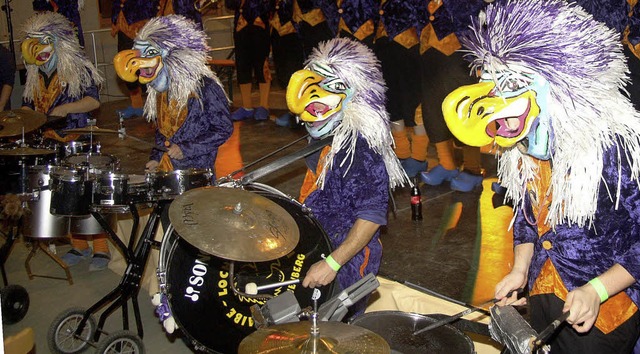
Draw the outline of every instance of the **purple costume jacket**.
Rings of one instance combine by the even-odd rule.
[[[514,228],[514,244],[534,243],[534,254],[530,268],[528,281],[531,288],[546,260],[550,258],[567,289],[571,291],[603,273],[612,266],[617,263],[624,267],[635,279],[640,279],[640,191],[636,182],[630,178],[629,163],[622,152],[621,172],[618,174],[617,150],[618,146],[612,146],[604,154],[604,165],[598,199],[598,206],[592,226],[579,227],[575,225],[560,224],[539,238],[529,197],[525,197],[525,210],[518,210]],[[640,286],[637,282],[625,290],[627,294],[636,305],[640,305]],[[619,177],[621,182],[619,207],[615,210],[615,194]],[[541,245],[546,239],[552,243],[552,249],[546,250]],[[608,190],[613,195],[614,201],[610,198]]]
[[[367,1],[357,0],[342,0],[338,8],[339,17],[344,20],[351,33],[355,33],[359,28],[369,20],[373,20],[375,25],[379,19],[379,2],[371,0]]]
[[[176,144],[181,148],[184,158],[180,160],[171,159],[174,169],[179,170],[191,168],[212,169],[217,155],[218,147],[224,143],[231,135],[233,131],[233,124],[230,118],[227,100],[222,87],[211,78],[203,78],[204,83],[201,90],[201,99],[189,98],[187,105],[188,113],[184,123],[169,140],[172,144]],[[156,130],[156,142],[157,146],[164,146],[166,137]],[[160,161],[163,152],[153,149],[151,155],[152,160]]]
[[[150,18],[155,17],[158,12],[158,0],[114,0],[112,7],[112,23],[116,23],[120,12],[124,13],[127,23],[130,25],[137,22],[150,19]]]
[[[350,229],[358,218],[370,221],[380,225],[386,225],[389,196],[389,179],[382,156],[370,149],[366,141],[359,136],[354,154],[354,158],[349,170],[345,173],[349,160],[343,166],[339,166],[345,156],[345,151],[340,151],[335,155],[333,168],[325,173],[324,189],[317,189],[310,194],[303,203],[311,210],[329,237],[331,245],[335,249],[345,240]],[[379,239],[380,231],[379,229],[367,246],[369,254],[364,249],[342,266],[337,275],[337,280],[343,290],[353,284],[369,273],[377,274],[380,266],[382,253],[382,246]],[[352,307],[351,311],[362,312],[366,306],[366,297]],[[364,274],[360,274],[360,267],[366,262]]]
[[[71,97],[68,93],[68,89],[65,89],[53,102],[48,112],[41,112],[48,115],[55,107],[65,104],[78,101],[85,97],[91,97],[100,102],[98,87],[94,84],[90,86],[86,87],[82,96],[80,97]],[[71,113],[67,115],[65,131],[67,129],[81,128],[85,127],[90,116],[89,111],[84,113]],[[33,101],[27,101],[23,99],[23,106],[25,106],[35,110],[35,106]],[[42,72],[38,70],[38,75],[45,76]]]

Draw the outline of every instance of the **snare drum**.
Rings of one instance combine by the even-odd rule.
[[[235,273],[234,279],[229,279],[229,261],[203,253],[182,239],[175,232],[163,238],[158,271],[161,289],[167,296],[172,313],[177,324],[194,347],[217,353],[232,353],[236,351],[243,338],[255,331],[254,322],[250,309],[253,304],[263,305],[266,301],[246,298],[236,295],[230,287],[230,282],[237,282],[236,289],[244,288],[239,284],[252,282],[261,285],[302,278],[312,264],[322,259],[322,255],[331,254],[331,246],[327,236],[318,222],[307,213],[298,202],[276,190],[277,194],[257,184],[253,184],[255,192],[265,196],[285,209],[295,220],[300,231],[300,241],[294,250],[287,255],[276,260],[256,263],[234,262]],[[292,290],[302,308],[313,305],[312,298],[313,289],[294,284],[261,292],[261,294],[276,295],[288,290]],[[321,294],[318,305],[334,296],[339,290],[332,284],[320,288]]]
[[[21,175],[23,178],[23,187],[28,189],[27,182],[28,166],[37,166],[54,165],[56,162],[56,153],[54,149],[46,153],[44,148],[37,146],[33,146],[33,148],[42,149],[43,154],[27,155],[13,154],[17,151],[15,146],[10,148],[0,148],[0,170],[3,171],[0,175],[0,194],[20,193],[27,192],[21,189]]]
[[[105,171],[117,171],[119,168],[119,159],[113,155],[94,153],[83,153],[81,154],[74,154],[66,157],[63,161],[63,165],[68,167],[77,168],[89,169],[90,172],[98,174]]]
[[[30,166],[28,169],[29,192],[33,195],[32,199],[28,202],[30,213],[27,213],[27,219],[23,231],[24,236],[36,238],[54,238],[67,236],[69,232],[69,218],[62,216],[56,216],[50,212],[51,196],[50,184],[51,174],[55,167],[50,165],[41,165],[39,166]]]
[[[51,174],[50,188],[52,194],[50,212],[55,215],[64,216],[85,216],[90,214],[90,205],[93,204],[93,198],[95,182],[95,176],[87,174],[85,170],[72,168],[58,167]]]
[[[392,353],[422,353],[426,354],[449,353],[471,354],[475,353],[475,348],[472,340],[465,333],[450,325],[445,325],[413,336],[413,332],[436,322],[436,319],[419,314],[396,311],[377,311],[363,314],[350,321],[351,324],[370,330],[384,338],[390,346]]]
[[[162,172],[148,173],[147,177],[150,187],[150,191],[151,197],[159,200],[172,199],[182,194],[186,191],[192,189],[211,185],[213,173],[210,169],[188,169],[186,170],[177,170],[169,172]]]

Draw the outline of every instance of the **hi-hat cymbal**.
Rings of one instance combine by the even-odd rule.
[[[81,128],[69,129],[64,131],[65,133],[74,134],[92,134],[96,135],[105,134],[118,134],[118,131],[114,130],[100,128],[96,126],[86,126],[88,127]]]
[[[46,116],[43,114],[35,111],[23,109],[17,109],[0,112],[0,137],[8,137],[20,135],[24,132],[25,133],[33,131],[43,125],[46,121]]]
[[[280,354],[298,353],[311,354],[337,353],[378,354],[390,354],[390,346],[381,336],[367,329],[353,325],[349,325],[341,322],[318,322],[318,335],[311,335],[312,321],[301,321],[281,324],[259,329],[242,340],[238,350],[238,354],[257,354],[261,353]]]
[[[169,210],[170,221],[179,235],[192,245],[204,252],[226,259],[245,262],[260,262],[273,260],[282,257],[294,250],[299,241],[299,230],[296,222],[288,212],[276,203],[258,194],[236,188],[214,187],[203,187],[192,189],[177,197],[172,203]]]
[[[0,156],[23,156],[44,155],[53,154],[57,151],[46,149],[26,147],[17,147],[19,148],[7,149],[0,149]]]

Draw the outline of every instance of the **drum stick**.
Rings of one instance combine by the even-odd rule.
[[[153,144],[141,139],[128,134],[123,134],[124,136],[132,139],[145,144],[147,145],[151,145],[153,149],[159,150],[160,151],[167,152],[168,150],[168,148],[166,147]]]
[[[300,282],[300,279],[293,279],[295,280],[290,280],[282,282],[275,283],[258,286],[257,285],[256,283],[250,283],[246,284],[245,289],[246,294],[254,295],[258,294],[259,291],[274,288],[296,284]]]
[[[482,310],[483,306],[498,302],[500,299],[494,298],[479,305],[475,306],[451,316],[446,317],[431,324],[421,329],[414,332],[413,333],[414,336],[424,332],[447,324],[476,311]],[[511,296],[515,292],[519,294],[524,290],[522,289],[516,289],[511,292],[507,297]]]

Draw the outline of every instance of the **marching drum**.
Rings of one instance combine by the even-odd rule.
[[[155,172],[146,174],[150,187],[151,197],[160,200],[172,199],[188,190],[211,185],[213,173],[210,169],[188,169],[184,170],[178,170],[167,172]]]
[[[91,173],[100,173],[106,171],[117,171],[119,168],[119,159],[113,155],[97,153],[82,153],[78,154],[74,154],[66,157],[63,161],[63,165],[75,168],[88,168]]]
[[[420,353],[424,354],[439,353],[447,353],[472,354],[476,352],[473,342],[468,336],[458,329],[450,325],[445,325],[416,335],[412,334],[418,330],[436,322],[436,319],[419,314],[396,311],[377,311],[363,314],[351,320],[350,324],[362,327],[382,336],[390,346],[392,354],[409,353]]]
[[[268,186],[254,184],[249,188],[279,205],[294,218],[300,233],[300,240],[294,250],[285,256],[271,261],[261,262],[234,262],[234,279],[229,279],[230,261],[204,253],[189,244],[175,232],[163,238],[158,271],[161,291],[167,296],[171,311],[176,322],[187,338],[196,349],[212,353],[235,353],[243,338],[255,331],[254,323],[250,308],[256,304],[263,305],[266,300],[252,299],[234,293],[230,285],[233,281],[237,290],[244,283],[254,282],[259,285],[270,284],[302,278],[311,265],[320,260],[332,250],[327,236],[317,221],[295,200]],[[302,309],[313,305],[312,298],[313,289],[302,287],[299,283],[272,289],[260,293],[274,296],[292,289]],[[334,296],[334,283],[321,288],[320,304]]]
[[[85,216],[90,214],[90,205],[93,204],[93,197],[95,182],[95,176],[88,174],[82,169],[60,167],[55,169],[51,174],[50,189],[52,194],[50,212],[55,215],[64,216]]]
[[[36,238],[54,238],[67,236],[69,232],[69,218],[62,216],[57,216],[50,213],[51,195],[51,190],[49,189],[51,174],[55,167],[48,165],[43,165],[39,166],[30,166],[28,172],[29,188],[29,192],[33,194],[33,198],[28,203],[30,213],[27,213],[28,219],[25,224],[23,232],[24,236]]]

